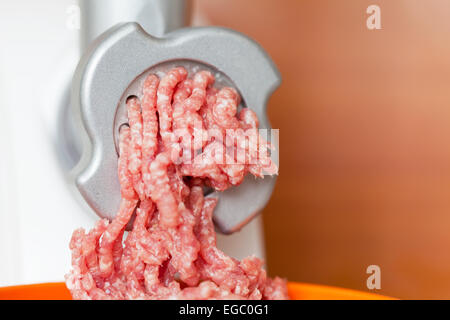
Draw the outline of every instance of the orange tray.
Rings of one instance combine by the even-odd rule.
[[[288,285],[289,294],[292,300],[390,300],[391,298],[376,294],[353,290],[319,285],[290,282]],[[60,282],[58,283],[48,283],[25,285],[5,287],[0,287],[0,300],[71,300],[70,294],[64,283]]]

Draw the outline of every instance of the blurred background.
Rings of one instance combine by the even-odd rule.
[[[381,269],[381,289],[375,292],[401,298],[450,298],[450,41],[450,2],[445,0],[341,0],[246,0],[192,0],[192,20],[195,25],[218,25],[233,28],[252,37],[267,50],[282,74],[283,83],[270,99],[268,111],[273,127],[280,129],[280,173],[274,194],[262,216],[265,241],[265,255],[269,274],[283,276],[290,280],[338,286],[368,291],[366,267],[377,264]],[[17,0],[0,2],[0,115],[2,119],[0,136],[0,285],[62,279],[61,266],[69,263],[68,240],[74,227],[93,225],[93,217],[81,214],[71,194],[58,191],[68,189],[59,173],[41,169],[50,166],[59,166],[56,158],[41,156],[54,151],[46,142],[54,136],[53,110],[41,101],[52,101],[58,81],[64,81],[65,70],[72,70],[77,58],[78,33],[67,25],[69,10],[76,0]],[[381,30],[369,30],[366,25],[368,6],[374,4],[381,8]],[[251,241],[241,237],[235,246],[246,246],[254,250],[263,250]],[[33,272],[37,267],[45,277],[37,277]]]
[[[381,293],[403,298],[450,298],[450,41],[450,2],[443,0],[377,0],[259,1],[201,0],[196,2],[196,10],[204,12],[212,24],[234,28],[257,40],[269,53],[281,71],[283,82],[270,101],[269,113],[273,128],[280,128],[280,174],[275,192],[263,215],[267,259],[269,274],[285,276],[291,280],[326,284],[366,290],[367,266],[374,264],[381,267]],[[368,30],[366,8],[373,3],[381,7],[381,30]]]

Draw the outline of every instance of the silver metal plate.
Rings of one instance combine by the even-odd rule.
[[[258,114],[261,128],[270,128],[266,113],[266,103],[268,98],[280,83],[279,73],[269,57],[257,43],[245,36],[232,30],[217,27],[185,28],[170,33],[161,38],[155,38],[148,34],[136,23],[124,23],[113,27],[94,41],[81,60],[75,73],[72,86],[72,104],[84,143],[82,157],[72,174],[78,189],[92,209],[100,216],[111,219],[117,214],[120,198],[120,189],[117,177],[117,163],[118,157],[115,146],[115,132],[117,125],[124,122],[123,101],[136,88],[145,73],[154,71],[161,72],[173,63],[179,65],[187,64],[189,70],[196,65],[213,69],[219,76],[218,84],[231,85],[238,89],[245,104]],[[265,206],[271,195],[276,178],[269,177],[258,179],[248,176],[240,186],[232,188],[224,192],[215,192],[207,196],[219,197],[219,202],[214,214],[214,221],[220,232],[229,233],[237,231],[249,221]]]

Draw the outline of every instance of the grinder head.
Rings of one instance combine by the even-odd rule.
[[[120,126],[128,121],[126,116],[125,103],[128,96],[139,96],[139,89],[144,78],[150,73],[162,73],[175,66],[184,66],[189,73],[201,68],[211,71],[216,77],[216,87],[227,86],[233,87],[240,93],[243,107],[249,106],[257,115],[260,121],[260,128],[271,129],[266,114],[266,103],[270,95],[280,84],[280,76],[275,66],[267,54],[256,42],[241,34],[225,28],[213,27],[185,28],[167,34],[162,38],[156,38],[148,34],[136,23],[123,23],[111,28],[94,41],[80,61],[75,73],[72,86],[72,107],[83,138],[83,156],[73,171],[73,178],[79,191],[92,209],[101,217],[111,219],[116,215],[120,201],[120,189],[117,173],[118,152],[116,148]],[[207,197],[218,197],[219,201],[213,216],[216,227],[223,233],[233,233],[241,228],[263,209],[270,197],[277,177],[267,176],[261,180],[247,175],[241,185],[229,189],[223,192],[213,192]],[[277,153],[272,153],[272,160],[278,163]]]

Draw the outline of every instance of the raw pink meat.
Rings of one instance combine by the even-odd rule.
[[[238,112],[240,96],[234,89],[226,87],[219,90],[213,87],[214,77],[209,71],[199,71],[191,79],[187,78],[188,73],[184,68],[178,67],[171,70],[161,79],[152,74],[144,80],[141,96],[127,99],[128,125],[120,129],[118,171],[122,199],[118,215],[110,222],[105,219],[100,220],[88,234],[82,229],[75,230],[70,243],[72,254],[72,269],[66,276],[66,284],[74,299],[288,299],[286,281],[279,278],[269,279],[262,267],[262,261],[254,256],[239,261],[228,256],[216,247],[216,237],[212,217],[218,199],[203,197],[203,187],[208,186],[220,191],[240,183],[248,172],[260,177],[265,173],[276,174],[277,168],[266,152],[271,146],[257,133],[258,119],[252,109],[244,108]],[[124,238],[125,228],[135,212],[135,217],[132,229]]]

